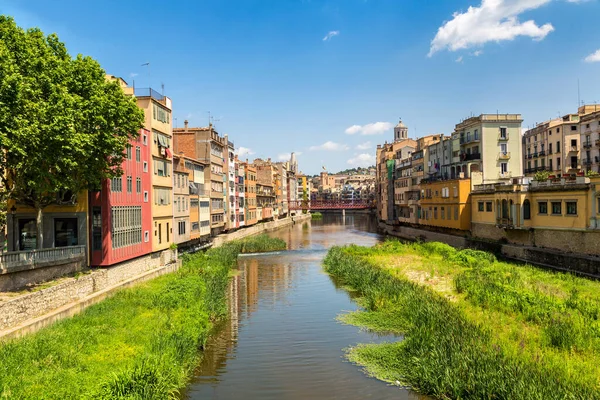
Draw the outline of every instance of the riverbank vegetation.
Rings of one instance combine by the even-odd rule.
[[[311,212],[311,219],[314,220],[321,220],[323,217],[322,213],[318,212]]]
[[[359,294],[364,311],[342,315],[343,321],[377,331],[402,333],[406,338],[396,343],[357,346],[348,350],[348,359],[366,368],[367,372],[383,380],[411,386],[420,392],[440,398],[503,398],[507,399],[600,398],[600,283],[571,275],[543,270],[529,266],[497,261],[493,254],[472,250],[457,250],[442,243],[404,244],[394,240],[369,248],[353,246],[331,249],[325,260],[325,269],[340,282]]]
[[[284,241],[261,235],[211,249],[206,252],[183,256],[183,265],[178,271],[118,292],[114,296],[88,308],[81,314],[25,337],[0,344],[0,398],[29,399],[37,398],[52,399],[76,398],[113,399],[156,399],[175,398],[184,386],[197,363],[213,322],[227,314],[226,298],[230,269],[236,265],[238,253],[280,250],[287,248]]]

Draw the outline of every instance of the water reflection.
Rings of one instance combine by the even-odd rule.
[[[413,394],[367,377],[357,367],[343,360],[343,349],[357,343],[375,342],[397,339],[372,334],[353,327],[340,324],[334,320],[339,313],[357,308],[346,292],[337,288],[329,277],[321,271],[321,262],[329,246],[352,243],[373,246],[380,238],[372,232],[374,227],[367,216],[327,216],[321,221],[297,225],[272,234],[287,241],[291,250],[277,255],[264,255],[240,257],[238,265],[239,274],[232,279],[230,289],[230,318],[219,326],[206,347],[204,359],[196,372],[196,376],[185,396],[192,399],[326,399],[335,398],[356,399],[419,398]]]

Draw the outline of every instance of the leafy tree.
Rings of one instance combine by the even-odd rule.
[[[136,106],[135,99],[126,96],[118,84],[105,80],[105,72],[94,59],[82,55],[72,58],[54,33],[46,37],[38,28],[22,30],[12,18],[0,15],[0,147],[0,175],[7,198],[35,208],[37,212],[37,246],[42,249],[43,241],[42,212],[45,207],[55,202],[58,196],[69,192],[75,194],[82,190],[99,188],[103,179],[122,175],[121,165],[129,139],[136,137],[143,124],[143,111]]]

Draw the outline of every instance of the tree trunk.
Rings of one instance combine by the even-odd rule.
[[[43,224],[42,211],[42,207],[39,206],[36,208],[37,212],[36,220],[37,234],[37,241],[36,246],[37,244],[37,249],[40,250],[43,248]]]

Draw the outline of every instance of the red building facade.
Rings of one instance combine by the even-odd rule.
[[[126,156],[122,164],[123,176],[103,182],[101,192],[90,192],[90,260],[92,266],[107,266],[151,253],[152,249],[151,235],[152,231],[151,201],[150,150],[151,132],[142,128],[138,138],[130,140],[130,145],[126,151]]]

